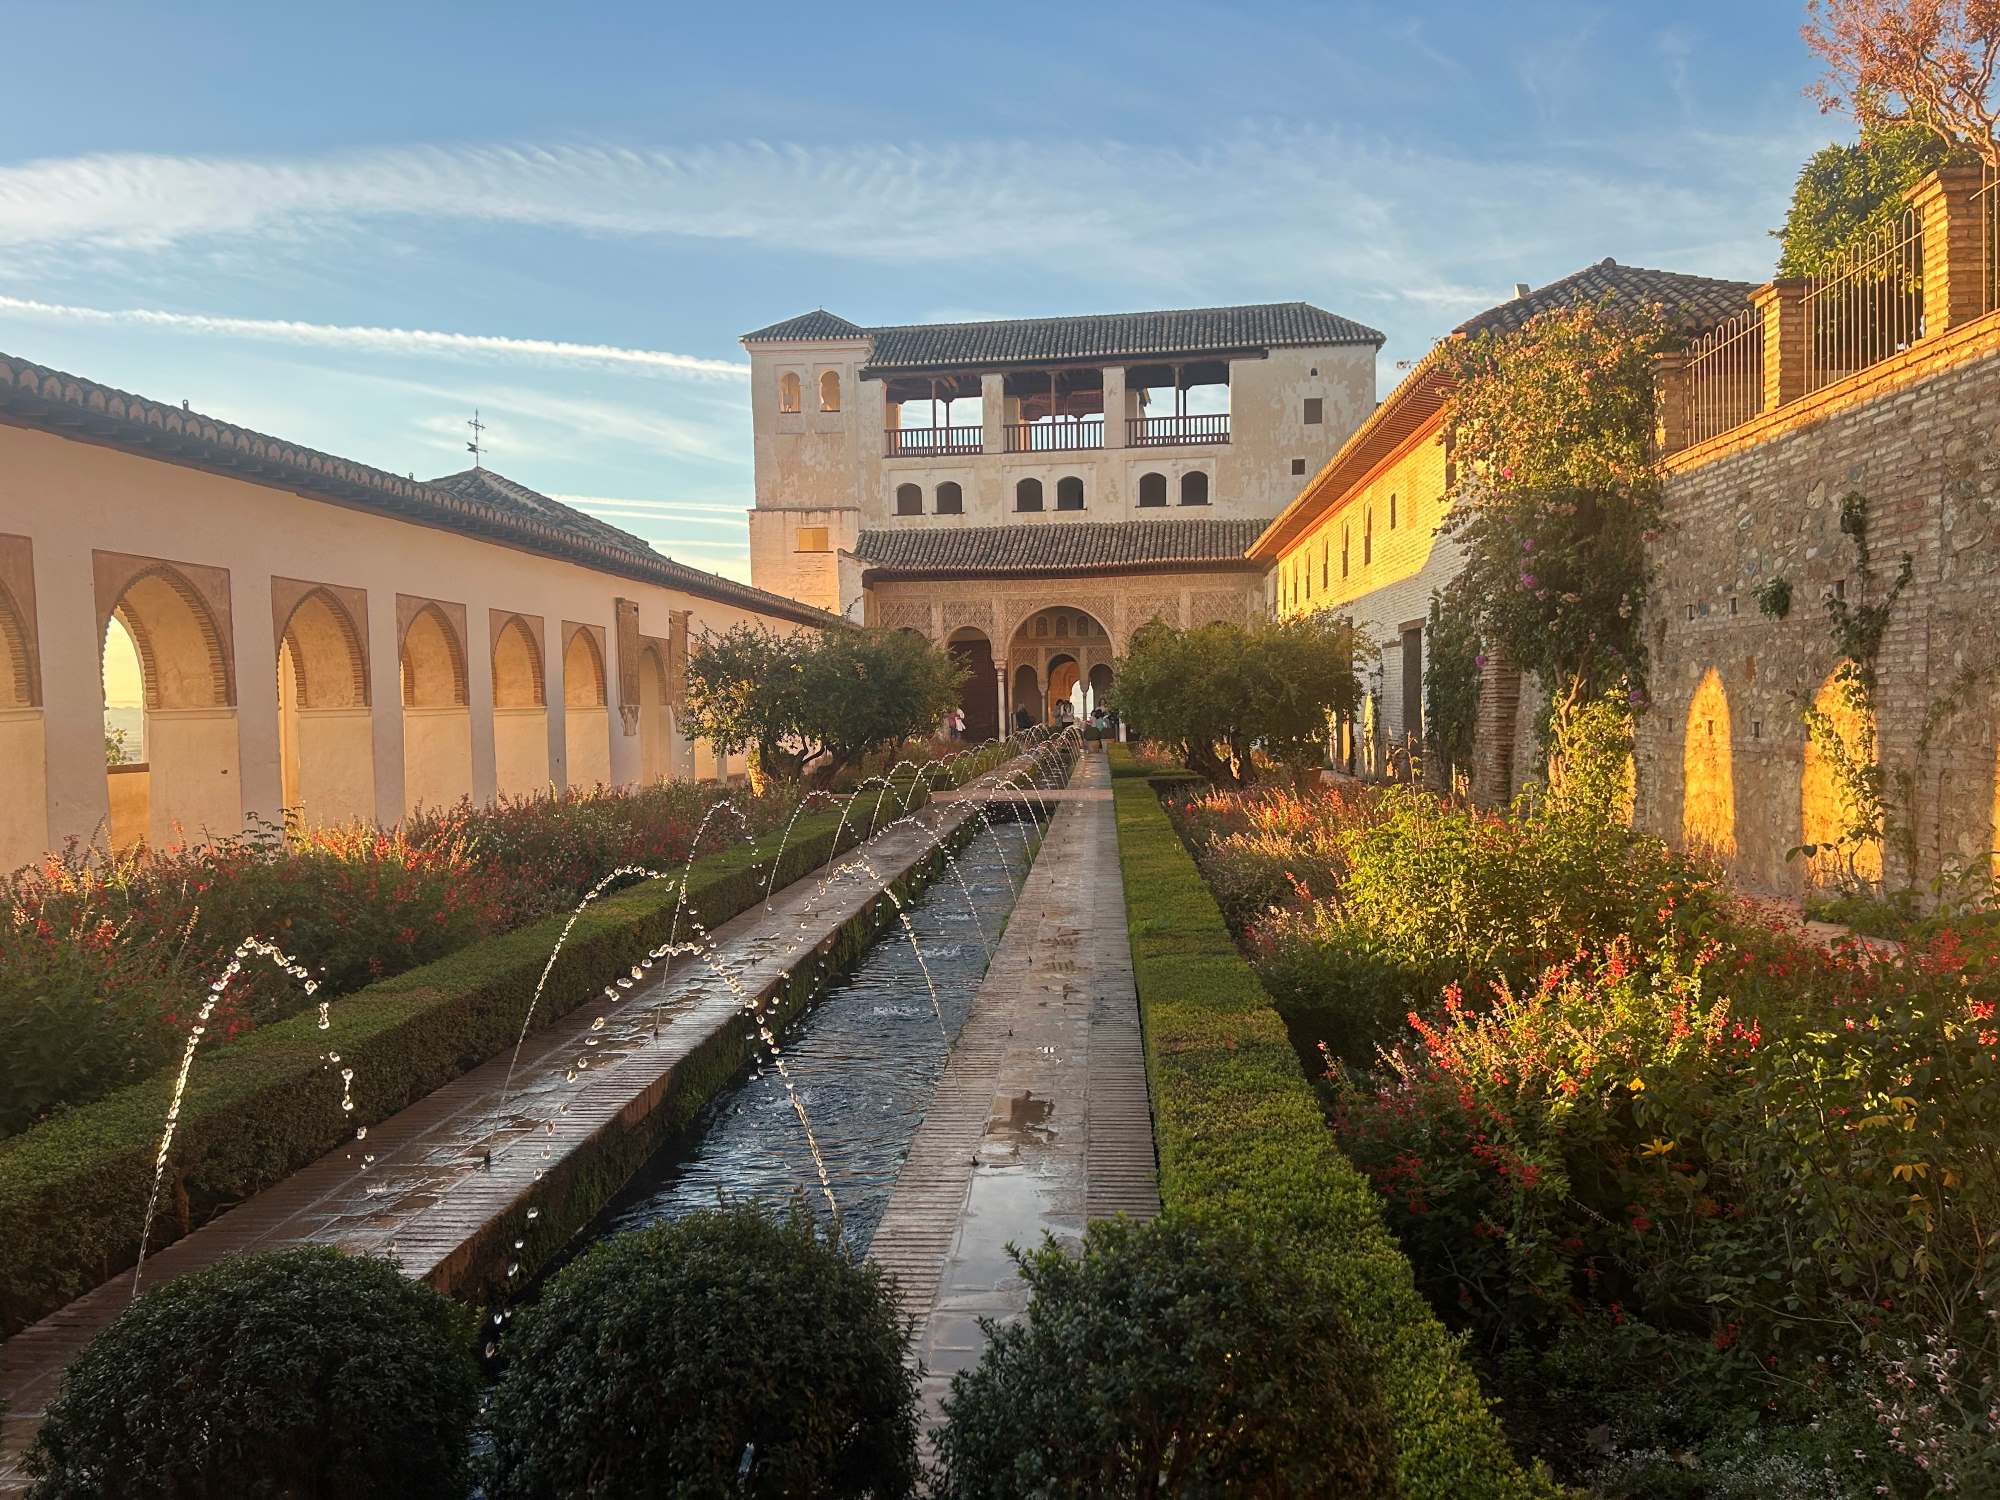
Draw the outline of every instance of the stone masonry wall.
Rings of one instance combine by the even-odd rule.
[[[1877,600],[1889,586],[1906,551],[1914,557],[1914,577],[1894,610],[1880,655],[1877,704],[1883,765],[1916,776],[1916,870],[1889,844],[1883,860],[1890,885],[1984,858],[1996,847],[1996,667],[2000,667],[2000,628],[1995,596],[2000,567],[2000,318],[1986,318],[1668,460],[1666,535],[1656,550],[1648,613],[1652,706],[1638,721],[1636,822],[1680,845],[1686,826],[1729,829],[1735,876],[1749,887],[1798,894],[1808,878],[1802,862],[1786,854],[1803,840],[1807,740],[1800,710],[1839,663],[1823,601],[1836,586],[1862,604],[1853,541],[1839,530],[1842,497],[1855,489],[1866,496]],[[1781,621],[1761,614],[1753,591],[1775,576],[1792,584],[1791,613]],[[1709,688],[1690,722],[1698,689],[1713,670],[1722,695]],[[1689,806],[1684,791],[1692,767],[1702,806]],[[1932,744],[1918,753],[1928,720]]]

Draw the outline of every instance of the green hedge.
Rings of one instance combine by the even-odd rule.
[[[1140,768],[1123,751],[1114,751],[1111,765],[1135,979],[1142,1011],[1165,1203],[1192,1214],[1239,1226],[1255,1224],[1293,1246],[1374,1357],[1397,1448],[1397,1470],[1407,1500],[1477,1500],[1558,1495],[1561,1491],[1541,1473],[1525,1473],[1514,1459],[1473,1373],[1415,1285],[1410,1265],[1383,1223],[1371,1185],[1338,1150],[1280,1019],[1231,937],[1219,910]]]
[[[515,1043],[529,998],[567,917],[556,916],[482,942],[333,1002],[331,1030],[320,1031],[312,1011],[255,1030],[195,1059],[154,1228],[154,1249],[348,1141],[354,1126],[382,1120]],[[173,1080],[169,1070],[0,1143],[0,1298],[0,1335],[10,1335],[131,1265]],[[536,1010],[538,1027],[582,1003],[667,937],[680,883],[656,880],[597,901],[577,920]],[[746,844],[697,860],[688,890],[688,909],[711,928],[761,901],[769,871],[755,867],[757,851]],[[797,879],[830,856],[839,814],[831,810],[802,817],[792,832],[777,885]],[[325,1060],[331,1049],[353,1070],[354,1114],[342,1114],[339,1068]],[[858,841],[864,818],[841,835],[843,849]]]

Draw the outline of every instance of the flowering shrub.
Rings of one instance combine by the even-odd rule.
[[[784,825],[795,799],[674,781],[624,793],[601,788],[424,811],[393,832],[360,825],[281,830],[265,827],[220,843],[118,855],[74,844],[6,878],[0,897],[0,1135],[12,1133],[57,1108],[87,1101],[163,1066],[179,1051],[192,1010],[236,943],[249,934],[269,939],[317,972],[322,1000],[425,963],[481,938],[570,907],[609,870],[629,862],[669,868]],[[304,1007],[304,992],[274,969],[252,967],[231,986],[208,1024],[219,1040]],[[702,817],[725,794],[738,811]]]

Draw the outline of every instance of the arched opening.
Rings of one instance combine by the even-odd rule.
[[[1138,505],[1143,508],[1165,507],[1168,500],[1168,483],[1165,473],[1149,472],[1141,476],[1138,489]]]
[[[639,675],[641,759],[642,780],[647,784],[668,780],[674,776],[672,748],[674,741],[665,652],[659,643],[649,641],[641,650]]]
[[[238,833],[242,826],[237,721],[224,633],[208,603],[184,574],[165,564],[149,567],[129,582],[110,608],[105,626],[105,657],[110,657],[115,630],[125,637],[129,659],[120,665],[116,695],[136,697],[140,705],[138,760],[107,768],[111,809],[110,837],[114,847],[129,847],[143,839],[156,847]],[[114,688],[106,681],[107,710]],[[136,662],[136,690],[128,675]]]
[[[1060,511],[1082,511],[1085,507],[1085,493],[1083,479],[1078,476],[1066,476],[1058,480],[1056,488],[1056,509]]]
[[[947,481],[939,485],[936,491],[936,513],[943,515],[957,515],[963,513],[963,492],[959,483]]]
[[[899,516],[908,516],[921,515],[923,511],[921,487],[914,483],[906,483],[898,486],[895,493],[895,513]]]
[[[1180,505],[1185,506],[1206,506],[1209,502],[1209,479],[1205,471],[1193,470],[1182,474],[1180,481]]]
[[[1099,663],[1090,667],[1087,677],[1085,713],[1091,713],[1101,706],[1108,708],[1108,698],[1113,680],[1113,668],[1107,663]]]
[[[960,689],[959,706],[965,720],[964,738],[971,743],[997,738],[999,734],[999,711],[996,674],[991,640],[983,633],[969,626],[954,632],[946,647],[953,659],[966,673]]]
[[[825,413],[832,413],[841,411],[841,384],[838,372],[826,369],[819,377],[818,383],[820,410]]]
[[[425,603],[408,619],[400,649],[404,723],[405,807],[410,813],[425,807],[448,807],[471,795],[471,750],[465,650],[456,625],[436,603]]]
[[[0,765],[8,769],[10,795],[0,800],[0,876],[39,857],[49,845],[46,811],[46,749],[38,680],[26,619],[6,585],[0,583]]]
[[[1876,760],[1878,743],[1875,727],[1851,698],[1835,672],[1822,683],[1814,698],[1814,721],[1807,732],[1801,783],[1801,844],[1822,847],[1807,860],[1808,880],[1817,885],[1835,885],[1851,880],[1879,883],[1883,873],[1881,841],[1848,842],[1858,811],[1855,777]]]
[[[1039,512],[1043,510],[1043,487],[1039,479],[1029,478],[1018,481],[1015,490],[1015,507],[1018,512]]]
[[[1058,723],[1073,721],[1081,715],[1080,673],[1077,661],[1072,655],[1061,654],[1052,658],[1049,664],[1045,714],[1048,721]]]
[[[524,796],[547,790],[549,783],[546,684],[542,647],[533,628],[525,617],[513,613],[500,623],[493,637],[493,686],[496,789],[501,795]]]
[[[1711,667],[1703,677],[1691,701],[1684,733],[1682,834],[1684,846],[1691,850],[1704,850],[1722,859],[1733,859],[1737,851],[1729,705],[1718,672]]]
[[[779,412],[786,414],[795,414],[801,412],[801,382],[797,373],[788,371],[780,375],[779,382]]]
[[[1021,663],[1014,671],[1012,696],[1013,710],[1013,729],[1017,732],[1042,722],[1043,705],[1036,668],[1029,663]]]
[[[569,633],[564,652],[565,740],[569,787],[586,788],[610,783],[610,749],[606,675],[603,652],[593,628],[583,625],[565,626]]]
[[[347,605],[325,588],[314,588],[297,601],[279,634],[278,683],[282,793],[287,816],[310,824],[335,824],[373,816],[373,725],[368,704],[366,658],[359,629]]]

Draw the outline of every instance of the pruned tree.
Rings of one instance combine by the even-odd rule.
[[[808,776],[824,782],[878,749],[929,733],[957,701],[962,669],[944,652],[910,632],[844,629],[783,635],[748,623],[699,639],[690,654],[683,725],[689,733],[705,738],[726,754],[747,750],[753,786]]]
[[[1823,110],[1852,112],[1864,129],[1900,122],[1918,123],[1949,143],[1970,149],[1989,166],[2000,170],[2000,143],[1994,138],[1997,115],[1991,97],[1996,64],[2000,64],[2000,0],[1810,0],[1803,35],[1808,46],[1826,63],[1827,72],[1811,91]]]
[[[1952,147],[1924,125],[1908,121],[1862,125],[1859,141],[1829,144],[1813,154],[1801,167],[1782,229],[1771,231],[1781,244],[1776,270],[1779,276],[1808,276],[1837,270],[1845,256],[1874,231],[1892,222],[1905,209],[1904,192],[1952,158]]]
[[[1352,714],[1359,700],[1353,628],[1345,621],[1314,615],[1247,626],[1223,622],[1184,630],[1155,621],[1139,629],[1118,668],[1112,695],[1120,712],[1150,739],[1173,746],[1188,766],[1222,785],[1240,786],[1253,778],[1253,749],[1289,764],[1313,763],[1323,756],[1334,715]]]

